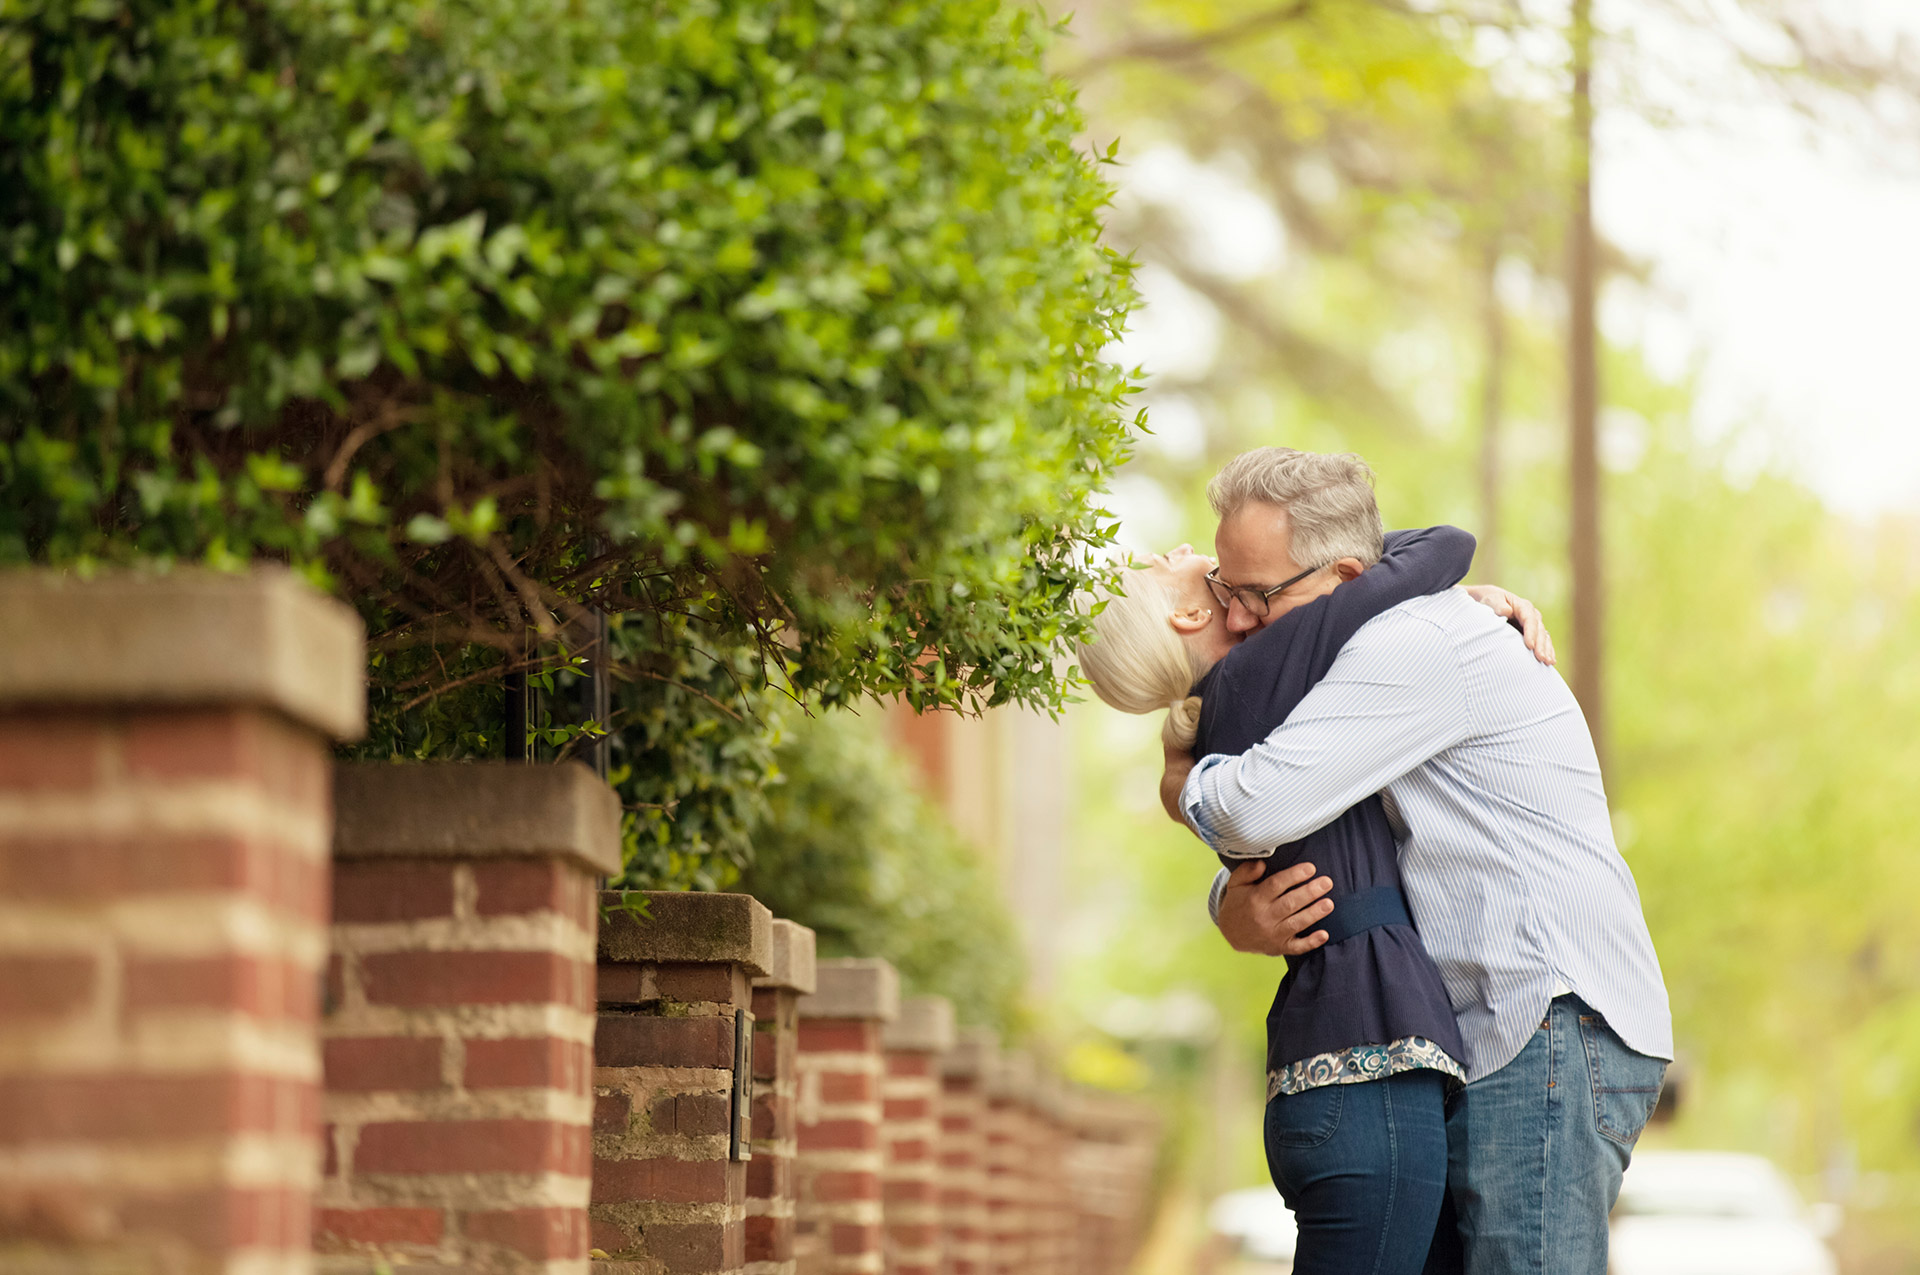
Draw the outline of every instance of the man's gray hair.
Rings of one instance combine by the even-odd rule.
[[[1291,528],[1290,556],[1302,568],[1322,566],[1350,556],[1371,567],[1383,553],[1383,530],[1373,488],[1373,471],[1355,454],[1318,454],[1281,447],[1263,447],[1244,452],[1227,463],[1208,485],[1208,498],[1217,516],[1223,520],[1249,502],[1264,502],[1284,508]]]

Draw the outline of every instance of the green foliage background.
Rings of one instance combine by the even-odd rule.
[[[1787,469],[1753,462],[1766,421],[1709,444],[1696,435],[1691,381],[1655,376],[1631,347],[1615,346],[1603,358],[1611,751],[1607,779],[1619,843],[1636,875],[1672,996],[1685,1090],[1679,1121],[1654,1140],[1766,1153],[1796,1176],[1808,1198],[1840,1200],[1849,1219],[1838,1246],[1848,1270],[1909,1270],[1920,1243],[1920,875],[1912,840],[1920,680],[1920,524],[1908,516],[1864,524],[1834,515]],[[1565,207],[1562,78],[1552,26],[1513,33],[1456,5],[1406,11],[1357,1],[1294,5],[1107,2],[1079,12],[1080,39],[1059,61],[1081,78],[1096,136],[1122,135],[1129,155],[1171,145],[1266,203],[1285,228],[1286,250],[1267,271],[1235,273],[1199,251],[1179,208],[1158,197],[1122,195],[1113,228],[1156,285],[1218,315],[1223,339],[1211,363],[1148,379],[1149,420],[1167,425],[1119,475],[1135,532],[1209,547],[1204,481],[1232,453],[1262,443],[1361,452],[1374,464],[1389,525],[1453,522],[1473,530],[1499,563],[1492,578],[1540,602],[1566,645],[1568,601],[1561,210]],[[1213,858],[1157,810],[1158,724],[1089,704],[1073,710],[1078,790],[1071,994],[1088,1040],[1155,1064],[1166,1100],[1192,1103],[1186,1178],[1197,1192],[1264,1181],[1258,1138],[1260,1028],[1278,971],[1224,948],[1202,907]],[[1106,1033],[1117,1001],[1195,991],[1216,1006],[1238,1091],[1210,1121],[1205,1059],[1168,1062],[1165,1043]],[[1498,272],[1505,330],[1497,518],[1479,495],[1490,287]],[[1609,295],[1628,316],[1645,297],[1641,267],[1608,246]],[[1607,32],[1601,48],[1627,93],[1640,69],[1631,32]]]
[[[497,0],[16,0],[0,8],[0,554],[0,565],[282,561],[358,605],[372,634],[374,731],[362,756],[498,756],[500,676],[519,666],[551,691],[542,755],[565,756],[584,742],[579,715],[558,711],[583,658],[613,659],[617,780],[631,807],[631,884],[714,886],[742,866],[768,771],[772,714],[788,696],[826,707],[896,693],[923,707],[1061,702],[1053,664],[1078,632],[1071,596],[1099,577],[1087,554],[1108,540],[1097,494],[1127,450],[1126,376],[1100,358],[1130,304],[1129,266],[1099,242],[1108,187],[1079,141],[1073,98],[1041,63],[1051,33],[1032,9],[995,0],[584,0],[556,7]],[[613,615],[610,652],[592,649],[591,611]]]

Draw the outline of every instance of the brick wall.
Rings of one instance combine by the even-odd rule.
[[[1064,1122],[1066,1095],[1057,1077],[1042,1071],[1024,1100],[1030,1123],[1030,1183],[1029,1270],[1065,1275],[1072,1269],[1074,1217],[1065,1179],[1065,1155],[1069,1136]]]
[[[882,1138],[884,1157],[883,1179],[884,1265],[888,1275],[939,1275],[942,1251],[940,1200],[941,1088],[940,1061],[954,1042],[953,1005],[942,997],[922,996],[902,1000],[899,1017],[885,1026],[882,1037],[885,1059]]]
[[[986,1201],[986,1150],[987,1102],[984,1077],[997,1065],[998,1041],[990,1029],[973,1027],[959,1030],[955,1044],[942,1056],[941,1139],[939,1148],[942,1243],[942,1270],[945,1275],[985,1275],[989,1260]]]
[[[753,981],[752,1003],[755,1021],[752,1157],[747,1170],[746,1275],[795,1275],[795,1189],[794,1162],[797,1151],[796,1107],[798,1088],[798,999],[817,990],[814,931],[778,917],[772,923],[772,972]]]
[[[359,621],[281,572],[226,578],[183,572],[157,579],[110,575],[83,584],[42,572],[0,576],[0,1269],[36,1271],[300,1272],[309,1269],[311,1195],[318,1170],[316,991],[325,942],[329,740],[359,734],[364,706]]]
[[[626,896],[647,915],[609,911],[600,938],[598,982],[599,1020],[595,1045],[591,1243],[607,1259],[594,1264],[604,1275],[725,1275],[745,1268],[747,1160],[735,1158],[734,1135],[751,1115],[736,1108],[736,1032],[752,1033],[750,979],[772,971],[772,919],[763,905],[743,894],[646,893]]]
[[[247,577],[0,576],[0,1269],[74,1275],[123,1270],[301,1275],[321,1271],[441,1270],[617,1275],[1016,1275],[1124,1270],[1138,1244],[1157,1129],[1136,1107],[1064,1095],[978,1031],[949,1048],[950,1015],[931,1000],[899,1007],[897,976],[883,961],[825,961],[814,985],[810,935],[739,894],[595,895],[595,876],[617,870],[617,800],[581,768],[471,765],[330,768],[329,743],[363,728],[363,653],[354,617],[271,570]],[[618,911],[595,937],[602,906],[633,904],[648,915]]]
[[[988,1265],[989,1275],[1026,1275],[1030,1270],[1030,1237],[1033,1203],[1029,1179],[1032,1173],[1032,1128],[1026,1097],[1036,1081],[1032,1057],[1016,1050],[1002,1055],[997,1066],[986,1072],[987,1105],[985,1147]]]
[[[881,1136],[882,1027],[899,1013],[898,974],[881,960],[843,959],[819,962],[817,992],[800,1000],[798,1134],[795,1253],[799,1275],[878,1275],[882,1271]]]
[[[1063,1177],[1076,1220],[1075,1235],[1081,1270],[1097,1275],[1126,1270],[1143,1239],[1150,1216],[1150,1186],[1161,1133],[1158,1117],[1143,1104],[1118,1097],[1080,1092],[1068,1098],[1068,1117],[1074,1134],[1063,1155]]]
[[[618,871],[620,812],[616,795],[584,767],[440,763],[348,766],[339,770],[332,941],[324,1035],[327,1165],[315,1228],[323,1271],[368,1271],[378,1262],[489,1272],[586,1272],[593,975],[599,874]]]

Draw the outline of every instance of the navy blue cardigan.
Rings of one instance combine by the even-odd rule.
[[[1464,530],[1443,526],[1388,534],[1384,558],[1358,577],[1274,620],[1219,661],[1192,689],[1203,698],[1193,755],[1242,754],[1278,727],[1329,669],[1347,640],[1369,620],[1405,601],[1450,587],[1465,577],[1476,543]],[[1268,1065],[1270,1070],[1320,1054],[1420,1035],[1460,1060],[1465,1054],[1444,984],[1411,923],[1388,921],[1344,937],[1330,927],[1335,940],[1301,957],[1291,957],[1268,1016]],[[1333,881],[1334,922],[1344,898],[1354,896],[1353,915],[1389,900],[1386,915],[1405,917],[1395,841],[1379,796],[1374,794],[1298,842],[1277,847],[1266,860],[1266,875],[1305,859]]]

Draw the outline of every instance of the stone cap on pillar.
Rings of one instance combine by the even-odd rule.
[[[901,1000],[899,1016],[883,1028],[882,1047],[888,1050],[908,1052],[942,1053],[955,1044],[955,1017],[952,1002],[941,996],[914,996]]]
[[[773,961],[772,916],[767,908],[751,895],[684,891],[603,891],[597,958],[611,963],[728,963],[740,965],[751,976],[769,975]],[[622,904],[632,902],[633,911]]]
[[[49,569],[0,573],[0,708],[34,705],[160,706],[250,706],[270,709],[335,740],[359,739],[366,731],[364,628],[351,607],[324,595],[284,568],[262,567],[237,575],[188,568],[164,574],[114,571],[86,580]]]
[[[1059,1124],[1067,1122],[1069,1114],[1069,1096],[1066,1082],[1050,1070],[1042,1068],[1037,1073],[1031,1095],[1031,1105],[1050,1121]]]
[[[1030,1101],[1037,1083],[1038,1068],[1032,1055],[1022,1050],[1012,1050],[1001,1054],[997,1066],[988,1070],[983,1077],[985,1090],[992,1096],[1023,1102]]]
[[[899,974],[889,962],[876,958],[835,958],[817,962],[817,992],[798,1000],[798,1013],[804,1018],[862,1019],[889,1022],[898,1016],[900,1007]]]
[[[1117,1094],[1081,1089],[1074,1093],[1070,1110],[1072,1120],[1080,1136],[1089,1140],[1107,1142],[1136,1141],[1151,1142],[1159,1136],[1161,1120],[1157,1110],[1142,1101]]]
[[[389,858],[449,858],[560,857],[573,859],[597,875],[614,875],[621,870],[621,807],[617,794],[587,767],[577,762],[547,765],[489,762],[443,762],[435,763],[347,763],[335,767],[335,857],[338,861]]]
[[[997,1034],[990,1028],[979,1026],[971,1026],[958,1029],[954,1044],[943,1054],[941,1065],[942,1075],[981,1080],[997,1066],[999,1047]]]
[[[753,985],[757,988],[785,989],[808,995],[816,992],[817,976],[815,932],[786,918],[774,918],[771,923],[771,957],[768,974],[754,978]]]

